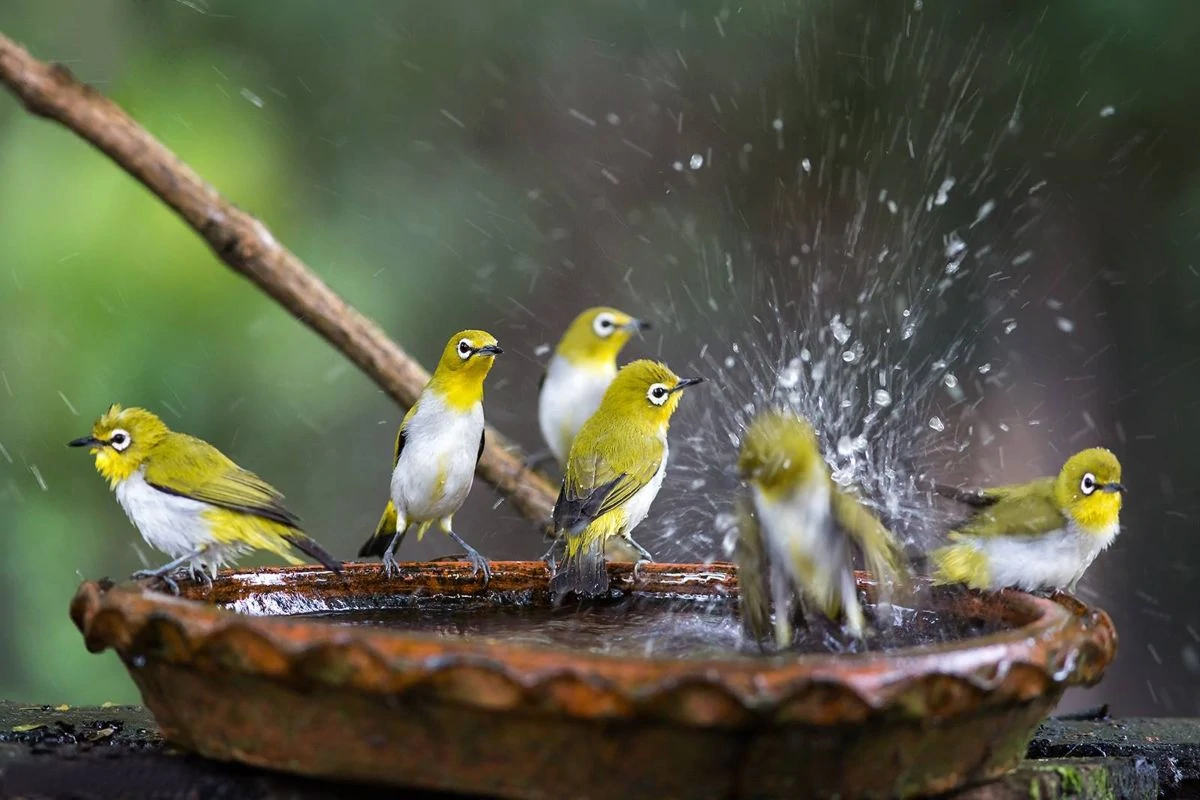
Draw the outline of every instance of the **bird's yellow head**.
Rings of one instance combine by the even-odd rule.
[[[703,382],[703,378],[680,378],[664,364],[649,360],[637,360],[622,367],[606,391],[597,415],[612,415],[614,424],[642,423],[665,429],[678,406],[683,388]]]
[[[156,414],[137,407],[123,408],[115,403],[93,425],[91,435],[68,442],[71,447],[89,447],[99,473],[113,485],[129,477],[145,462],[157,444],[171,432]]]
[[[455,334],[446,345],[430,383],[446,400],[453,407],[464,410],[482,400],[484,380],[492,367],[495,357],[503,352],[495,337],[483,330],[464,330]]]
[[[1105,448],[1092,448],[1077,453],[1066,461],[1055,482],[1055,495],[1058,506],[1079,525],[1088,530],[1103,530],[1117,523],[1125,489],[1121,482],[1121,466],[1114,454]]]
[[[558,355],[577,365],[599,364],[603,365],[614,364],[619,353],[635,332],[651,328],[650,324],[611,307],[594,307],[581,312],[566,330],[556,349]]]
[[[741,477],[768,493],[779,493],[791,491],[799,484],[808,480],[823,463],[816,435],[807,421],[793,412],[780,409],[770,409],[759,414],[751,421],[743,438],[738,460],[738,471]]]

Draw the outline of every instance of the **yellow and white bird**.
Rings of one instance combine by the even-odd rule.
[[[611,307],[594,307],[581,312],[569,326],[557,346],[539,384],[538,419],[541,432],[551,454],[561,466],[565,466],[572,442],[585,421],[598,409],[605,392],[617,373],[617,357],[634,333],[649,329],[650,324]]]
[[[453,515],[462,507],[472,487],[475,469],[485,445],[485,427],[482,403],[484,382],[493,365],[495,357],[503,352],[493,335],[481,330],[464,330],[454,335],[446,345],[432,377],[402,421],[396,440],[389,501],[374,533],[359,550],[359,557],[382,556],[384,571],[390,576],[398,568],[394,554],[409,527],[416,524],[419,541],[434,522],[465,551],[475,574],[483,573],[485,586],[492,575],[487,560],[452,529]]]
[[[793,601],[799,600],[803,611],[809,605],[833,620],[843,613],[852,636],[863,638],[866,620],[858,598],[854,573],[852,544],[861,550],[866,566],[880,582],[894,582],[902,572],[899,543],[870,510],[832,481],[813,430],[806,420],[789,410],[773,409],[758,414],[747,428],[739,453],[738,471],[749,487],[749,496],[740,504],[739,537],[735,551],[738,564],[742,618],[754,639],[763,637],[774,605],[776,642],[781,648],[789,645],[792,637]]]
[[[170,430],[160,418],[143,408],[114,405],[96,421],[90,435],[69,442],[71,447],[89,447],[99,473],[109,482],[120,505],[148,544],[174,558],[158,569],[134,572],[133,578],[156,577],[178,593],[174,572],[185,569],[209,581],[220,568],[252,550],[268,550],[295,564],[301,561],[289,551],[292,547],[317,560],[334,572],[341,572],[341,564],[299,528],[299,520],[282,505],[283,496],[255,474],[243,469],[206,441]]]
[[[973,507],[971,514],[948,535],[952,543],[932,552],[935,584],[962,583],[974,589],[997,589],[1013,587],[1028,591],[1065,589],[1074,592],[1081,577],[1097,556],[1113,542],[1119,531],[1119,514],[1125,489],[1121,481],[1121,466],[1113,453],[1104,448],[1091,448],[1070,456],[1057,475],[1018,485],[972,490],[936,485],[936,492]]]
[[[618,536],[641,555],[639,564],[653,560],[649,552],[632,539],[631,532],[644,520],[664,480],[669,451],[667,436],[671,418],[678,406],[683,388],[702,382],[703,378],[680,378],[662,363],[640,359],[624,366],[608,388],[596,413],[586,421],[572,444],[560,493],[552,513],[555,532],[565,539],[566,555],[563,565],[556,565],[548,558],[554,573],[549,586],[556,603],[572,591],[582,598],[606,594],[609,583],[606,567],[605,545]]]

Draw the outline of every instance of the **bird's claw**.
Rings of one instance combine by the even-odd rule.
[[[382,567],[385,577],[390,578],[395,577],[399,572],[399,565],[395,557],[391,552],[386,552],[382,559]]]
[[[476,551],[472,551],[467,554],[467,559],[472,566],[471,576],[474,577],[481,572],[483,573],[483,588],[486,588],[490,581],[491,577],[491,571],[489,561]]]
[[[635,561],[633,568],[632,576],[635,583],[641,580],[641,569],[647,564],[654,563],[652,558],[643,558]]]
[[[131,579],[135,580],[148,579],[156,579],[161,581],[166,585],[173,595],[179,596],[180,589],[177,581],[168,574],[160,570],[138,570],[131,574]]]

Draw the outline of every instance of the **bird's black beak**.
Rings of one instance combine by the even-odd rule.
[[[633,319],[625,326],[629,329],[639,332],[651,330],[653,326],[650,322],[639,319]]]
[[[1126,489],[1123,484],[1116,482],[1111,482],[1103,485],[1102,490],[1109,493],[1119,493],[1124,494],[1126,493]]]
[[[676,392],[681,390],[689,386],[695,385],[704,382],[706,379],[702,377],[692,377],[688,378],[681,378],[671,391]]]
[[[475,354],[485,354],[495,356],[503,353],[502,348],[498,345],[486,345],[476,349]]]
[[[68,447],[83,447],[100,446],[105,443],[92,436],[86,436],[73,440],[68,443]]]

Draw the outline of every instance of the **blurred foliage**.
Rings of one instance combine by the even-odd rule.
[[[1054,468],[1082,408],[1097,409],[1108,436],[1118,429],[1133,487],[1130,532],[1100,566],[1098,599],[1117,616],[1124,652],[1102,691],[1120,689],[1120,713],[1200,713],[1196,648],[1196,493],[1170,440],[1197,436],[1198,333],[1197,168],[1200,6],[1174,2],[966,3],[805,0],[728,5],[717,2],[316,2],[239,3],[234,0],[6,0],[0,7],[0,30],[104,90],[224,194],[252,212],[339,292],[427,364],[454,329],[488,327],[507,349],[488,391],[488,419],[536,448],[531,391],[541,367],[536,354],[581,307],[601,301],[679,317],[633,351],[687,361],[715,334],[686,306],[700,303],[722,251],[769,274],[818,229],[848,231],[863,194],[785,197],[802,155],[870,166],[869,185],[894,185],[896,198],[930,192],[950,169],[1000,185],[1033,175],[1052,181],[1052,196],[1040,210],[1045,254],[1022,285],[1022,309],[1054,291],[1093,321],[1071,350],[1045,354],[1042,333],[1021,338],[1031,395],[1059,425],[1053,445],[1014,439],[1008,477]],[[388,458],[400,411],[321,340],[220,264],[197,237],[138,184],[69,132],[31,117],[6,94],[0,97],[0,406],[0,696],[37,702],[135,702],[135,691],[113,656],[89,657],[65,612],[78,581],[156,564],[83,454],[64,447],[112,402],[148,405],[177,428],[206,438],[280,487],[319,541],[348,558],[374,524],[386,492]],[[541,540],[480,485],[462,517],[462,531],[490,557],[532,557]],[[942,151],[906,160],[898,120],[927,139],[958,108]],[[405,557],[430,557],[448,550],[435,536],[405,543]],[[1014,252],[1027,232],[995,223],[990,233]],[[1081,362],[1090,365],[1085,389],[1059,381]],[[727,330],[746,312],[732,302],[719,311]],[[704,155],[704,172],[686,168],[691,154]]]

